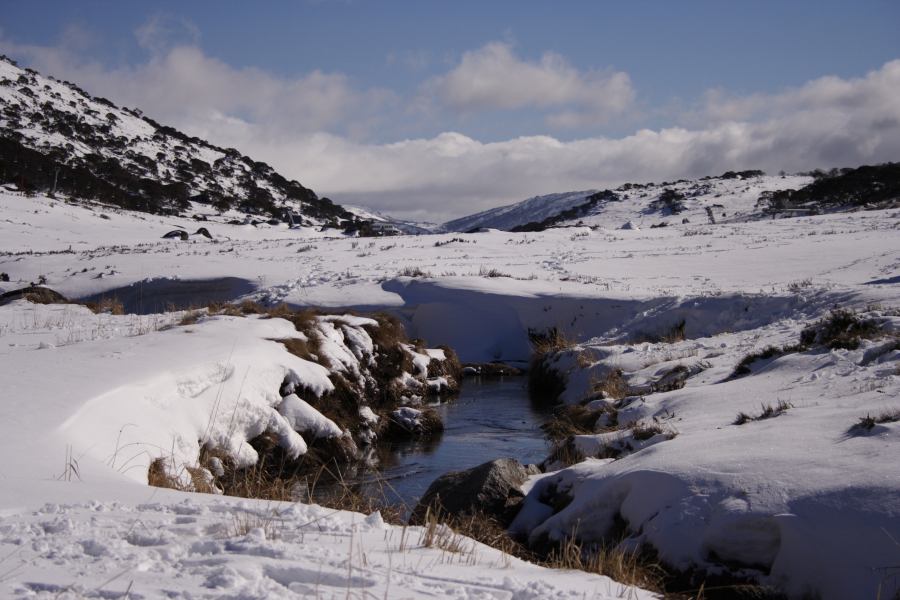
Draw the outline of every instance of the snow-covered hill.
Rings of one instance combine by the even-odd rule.
[[[135,283],[149,287],[166,278],[201,279],[232,277],[246,280],[245,296],[273,304],[352,306],[392,310],[406,320],[409,335],[456,349],[463,361],[527,362],[533,352],[528,333],[555,329],[574,344],[560,363],[568,380],[564,400],[578,404],[612,368],[636,391],[627,402],[593,396],[593,409],[615,408],[621,427],[589,431],[573,442],[586,460],[536,477],[518,528],[536,543],[578,533],[585,541],[605,537],[610,521],[625,547],[652,547],[672,568],[745,577],[802,595],[806,590],[827,600],[895,594],[900,483],[891,462],[900,431],[897,329],[900,212],[894,209],[816,215],[789,219],[748,219],[760,190],[781,178],[709,181],[710,189],[691,197],[693,183],[670,184],[666,200],[650,206],[663,192],[625,189],[626,200],[599,199],[604,211],[580,219],[612,225],[557,227],[537,232],[450,233],[365,240],[282,226],[233,226],[214,219],[204,222],[214,238],[160,239],[160,230],[197,227],[196,221],[7,192],[0,196],[0,293],[40,281],[70,297],[109,293]],[[322,516],[315,508],[276,506],[283,539],[220,530],[212,543],[202,537],[219,514],[251,514],[265,534],[266,504],[156,495],[89,456],[100,448],[113,453],[120,428],[132,435],[127,403],[140,407],[191,393],[198,378],[184,369],[218,355],[239,363],[222,389],[230,402],[246,374],[248,386],[286,358],[267,342],[277,321],[218,320],[157,332],[173,316],[93,315],[65,307],[56,313],[19,302],[0,307],[0,375],[11,398],[0,411],[0,451],[10,457],[28,447],[29,462],[0,468],[16,485],[0,485],[0,555],[26,567],[1,583],[27,598],[32,583],[53,594],[69,585],[98,585],[111,556],[136,569],[135,585],[150,598],[163,595],[137,565],[185,578],[175,588],[199,594],[279,593],[317,581],[313,573],[362,568],[359,557],[350,565],[349,537],[364,543],[374,590],[421,598],[429,592],[411,564],[398,568],[398,548],[373,543],[402,533],[390,528],[371,535],[347,523],[364,523],[362,515],[340,514],[332,524],[343,540],[323,567],[303,547],[296,520]],[[836,304],[878,321],[877,332],[854,349],[813,346],[752,362],[745,378],[727,379],[748,354],[796,344],[801,330],[827,315]],[[514,561],[509,572],[440,566],[441,586],[434,594],[467,591],[479,577],[499,591],[522,579],[538,598],[584,588],[583,575],[536,572]],[[159,445],[179,432],[185,439],[209,421],[201,409],[190,422],[155,419],[140,436]],[[47,482],[50,466],[63,470],[66,444],[71,444],[86,482]],[[691,374],[681,389],[660,390],[658,380],[672,370]],[[868,429],[854,428],[866,416],[884,420]],[[156,538],[138,535],[147,523],[163,532]],[[194,532],[179,511],[189,511],[201,528]],[[188,381],[171,394],[158,382]],[[141,360],[154,342],[160,362]],[[681,338],[660,335],[681,323]],[[722,203],[709,221],[705,203]],[[207,564],[204,553],[215,553],[224,563]],[[411,561],[434,556],[420,547]],[[279,580],[289,559],[297,569]],[[320,543],[318,529],[306,541]],[[164,552],[185,558],[167,562]],[[741,411],[750,420],[735,425]]]
[[[441,227],[442,231],[453,232],[464,232],[484,228],[510,230],[519,225],[553,216],[565,210],[582,203],[594,191],[583,191],[552,194],[533,197],[518,203],[486,210],[475,214],[463,217],[444,223]]]
[[[400,233],[414,235],[426,234],[433,233],[441,228],[438,224],[425,222],[415,222],[398,219],[381,213],[372,209],[358,206],[344,205],[344,208],[361,219],[371,222],[373,226],[378,231],[388,234],[393,234]]]
[[[221,148],[156,122],[135,109],[121,108],[103,98],[96,98],[71,83],[44,76],[31,69],[22,69],[4,56],[0,60],[0,180],[30,191],[56,191],[80,198],[95,198],[125,207],[152,212],[184,212],[191,200],[224,210],[234,208],[246,213],[280,217],[285,210],[301,214],[309,223],[336,226],[360,219],[295,181],[288,180],[265,163],[255,161],[232,148]]]
[[[492,209],[444,223],[440,230],[463,232],[486,228],[514,231],[537,231],[556,226],[590,225],[612,229],[668,226],[676,221],[699,222],[732,222],[774,216],[794,216],[838,211],[897,207],[900,202],[900,164],[888,163],[807,174],[768,176],[760,171],[727,172],[720,176],[670,182],[638,184],[627,183],[613,190],[568,192],[533,197],[518,203]]]

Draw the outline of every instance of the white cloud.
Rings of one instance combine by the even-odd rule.
[[[224,146],[233,146],[336,201],[370,206],[398,216],[440,221],[543,193],[614,186],[627,181],[656,181],[716,174],[733,169],[761,168],[773,173],[900,160],[900,59],[858,78],[825,77],[779,93],[737,97],[718,91],[707,93],[703,104],[677,126],[640,131],[622,138],[595,137],[567,142],[541,135],[487,143],[456,132],[386,143],[365,142],[359,133],[378,120],[399,126],[396,95],[381,89],[357,89],[343,74],[315,71],[289,79],[255,68],[235,68],[207,55],[196,47],[178,46],[153,55],[144,63],[123,69],[75,61],[78,52],[69,47],[18,46],[2,39],[5,50],[45,72],[69,79],[95,94],[107,96],[121,104],[140,107],[152,117]],[[511,67],[507,88],[490,82],[455,88],[457,107],[548,107],[556,119],[575,121],[601,105],[589,105],[592,86],[616,88],[613,74],[594,81],[590,74],[578,73],[558,57],[547,55],[538,63],[523,63],[503,44],[480,49],[447,75],[494,60]],[[629,84],[622,83],[619,98],[633,94]],[[84,45],[86,36],[72,34],[71,38]],[[620,102],[609,110],[624,110],[628,104]],[[487,67],[469,72],[492,73]]]
[[[92,94],[108,97],[120,105],[140,108],[155,120],[194,132],[204,130],[223,115],[244,120],[262,130],[288,135],[331,129],[353,136],[363,131],[379,118],[380,112],[395,101],[393,93],[382,89],[358,90],[344,74],[315,70],[296,77],[281,77],[255,67],[236,68],[206,54],[196,46],[186,45],[167,46],[174,39],[193,34],[189,23],[153,19],[138,29],[135,34],[141,45],[152,50],[147,62],[123,67],[108,67],[100,63],[80,60],[79,54],[66,45],[52,47],[19,45],[4,39],[0,41],[10,51],[45,73],[72,80]]]
[[[162,53],[176,46],[188,45],[193,46],[200,41],[200,30],[191,22],[182,18],[165,15],[155,15],[135,30],[135,36],[138,43],[141,47],[157,54]]]
[[[607,121],[610,117],[624,113],[633,103],[635,95],[629,76],[622,72],[589,71],[581,72],[573,67],[560,55],[550,52],[543,54],[539,61],[531,62],[516,57],[510,44],[501,42],[492,42],[477,50],[466,52],[457,66],[445,74],[431,79],[423,85],[422,93],[425,97],[456,111],[465,112],[530,108],[557,110],[546,117],[549,125],[556,127],[574,127],[589,123],[595,124]]]

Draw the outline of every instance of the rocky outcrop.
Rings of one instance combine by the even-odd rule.
[[[444,474],[432,483],[414,510],[410,518],[410,524],[421,524],[429,511],[446,516],[456,516],[475,513],[482,513],[497,520],[502,525],[507,526],[516,515],[524,498],[521,487],[530,475],[536,474],[540,471],[533,465],[526,466],[511,458],[503,458],[488,462],[464,471],[455,471]]]
[[[38,286],[31,286],[11,291],[0,295],[0,305],[6,304],[15,300],[22,299],[28,300],[29,302],[41,304],[66,304],[70,301],[57,292],[49,288]]]

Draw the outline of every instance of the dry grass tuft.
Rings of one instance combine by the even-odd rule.
[[[858,422],[851,427],[847,432],[851,434],[868,432],[873,429],[876,425],[900,421],[900,409],[886,411],[874,416],[868,414],[864,417],[861,417]]]
[[[540,357],[566,350],[574,347],[575,343],[556,327],[552,327],[542,331],[531,329],[528,330],[528,335],[535,354]]]
[[[740,411],[732,424],[737,425],[742,425],[752,421],[758,421],[776,417],[781,415],[794,406],[783,400],[779,400],[775,405],[767,404],[762,404],[760,414],[756,416],[752,416]]]
[[[592,379],[590,385],[591,395],[596,398],[602,394],[603,398],[618,400],[623,398],[628,395],[629,387],[621,369],[611,369],[600,376]]]
[[[151,462],[148,471],[148,483],[150,486],[177,490],[182,491],[190,491],[178,478],[170,474],[166,466],[166,457],[158,457]]]
[[[232,522],[228,534],[229,537],[242,537],[254,530],[262,530],[267,540],[272,540],[280,538],[283,524],[276,512],[273,510],[264,515],[245,512],[231,512]]]
[[[616,412],[613,408],[596,410],[591,410],[581,405],[566,405],[555,410],[553,417],[541,427],[548,439],[556,441],[564,439],[574,435],[595,433],[595,424],[603,414],[609,414],[608,427],[614,427],[617,417]]]
[[[543,466],[554,465],[570,466],[584,461],[586,457],[575,445],[573,435],[555,444],[548,456],[542,463]]]
[[[649,562],[637,552],[617,549],[614,545],[602,546],[583,546],[574,535],[565,540],[560,546],[552,551],[545,562],[545,566],[557,569],[580,570],[607,576],[618,582],[658,592],[663,592],[667,572],[657,562]]]

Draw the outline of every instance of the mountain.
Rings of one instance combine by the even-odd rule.
[[[399,234],[418,235],[434,233],[441,227],[437,224],[428,222],[417,222],[398,219],[369,208],[349,205],[345,205],[344,207],[359,218],[371,222],[372,227],[387,234],[395,233]]]
[[[559,193],[532,197],[518,203],[490,209],[444,223],[439,229],[448,232],[464,232],[476,229],[488,228],[504,230],[510,230],[517,226],[533,221],[538,221],[557,214],[581,203],[595,191],[588,191]]]
[[[552,227],[585,225],[609,228],[658,227],[677,221],[736,221],[778,216],[793,216],[837,211],[896,207],[900,201],[900,163],[886,163],[879,165],[811,172],[807,174],[769,176],[760,171],[727,172],[719,176],[671,182],[637,184],[627,183],[613,190],[568,192],[533,197],[518,203],[485,211],[448,222],[441,226],[442,231],[470,231],[475,229],[490,228],[513,231],[539,231]]]
[[[279,218],[286,212],[301,214],[305,224],[358,229],[367,222],[300,184],[277,173],[270,165],[254,160],[232,148],[222,148],[154,121],[137,109],[121,108],[106,99],[92,96],[74,84],[43,76],[32,69],[24,69],[3,55],[0,59],[0,182],[12,183],[25,192],[61,193],[76,198],[100,200],[129,209],[156,213],[175,214],[188,210],[192,201],[207,204],[221,211],[235,209],[247,214]]]

